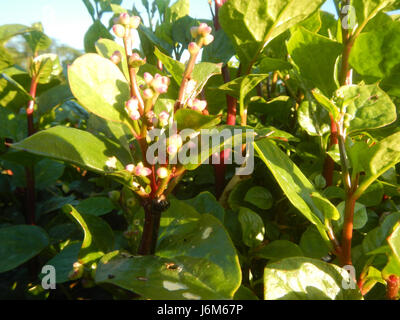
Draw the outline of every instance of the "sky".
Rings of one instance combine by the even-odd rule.
[[[70,46],[76,49],[83,50],[83,41],[85,33],[92,23],[92,20],[83,3],[82,0],[0,0],[0,24],[11,24],[15,23],[29,25],[35,22],[42,22],[46,34],[62,43]],[[197,18],[210,18],[211,16],[208,4],[208,0],[190,0],[191,4],[190,16]],[[134,2],[139,10],[143,9],[140,0],[124,0],[122,6],[126,8],[132,8]],[[329,11],[333,13],[335,11],[332,3],[329,0],[323,7],[324,10]],[[103,22],[108,23],[109,16],[106,16]],[[252,0],[243,0],[247,2]]]

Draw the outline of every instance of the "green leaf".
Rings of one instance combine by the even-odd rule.
[[[275,71],[279,71],[288,70],[292,69],[292,65],[288,62],[284,60],[273,58],[267,57],[263,57],[260,62],[258,66],[259,69],[261,74],[264,74]]]
[[[293,257],[303,256],[304,255],[300,247],[296,244],[290,241],[286,240],[275,240],[263,247],[259,250],[255,251],[254,256],[261,258],[275,261],[286,258]]]
[[[394,254],[399,262],[400,264],[400,223],[398,223],[396,227],[394,229],[392,233],[388,238],[387,240]]]
[[[32,99],[32,96],[26,91],[24,87],[6,74],[5,73],[1,73],[1,77],[4,79],[20,93],[24,96],[25,99],[30,100]]]
[[[89,1],[91,0],[82,0],[87,9],[93,20],[94,20],[95,14],[95,10],[91,2]]]
[[[39,254],[42,250],[48,246],[49,242],[48,236],[44,230],[36,226],[19,225],[0,228],[0,273],[6,272],[15,268]]]
[[[56,283],[64,283],[70,281],[69,275],[73,269],[73,264],[78,261],[78,257],[82,244],[81,242],[74,242],[69,244],[61,251],[55,256],[45,264],[52,266],[56,269]],[[43,276],[43,274],[40,274],[41,279]]]
[[[352,0],[351,5],[355,8],[356,12],[358,28],[365,26],[370,20],[374,18],[377,14],[396,2],[396,0]]]
[[[52,88],[48,90],[43,93],[37,98],[38,110],[39,115],[43,115],[47,113],[57,106],[60,105],[66,101],[71,100],[73,96],[68,85],[64,84]]]
[[[99,264],[95,279],[97,283],[110,283],[139,294],[149,299],[232,299],[241,282],[240,268],[234,247],[227,233],[219,221],[211,215],[198,213],[190,206],[181,201],[171,199],[171,208],[162,214],[158,246],[155,256],[130,256],[123,253],[115,252],[104,257]]]
[[[223,5],[219,14],[221,26],[231,39],[235,47],[245,74],[250,73],[250,66],[256,62],[261,52],[269,42],[295,25],[311,16],[324,2],[323,0],[305,0],[300,2],[293,0],[272,0],[267,2],[263,0],[255,0],[246,2],[241,0],[231,0]]]
[[[208,192],[202,192],[193,198],[185,201],[186,204],[188,204],[194,208],[201,214],[210,214],[218,218],[223,224],[224,220],[225,212],[223,208],[220,204],[212,194]]]
[[[7,68],[14,64],[14,60],[11,54],[10,54],[6,48],[4,48],[0,43],[0,70]]]
[[[14,113],[10,110],[6,108],[0,107],[0,137],[12,139],[15,141],[19,141],[23,139],[27,136],[26,121],[26,116]]]
[[[298,121],[301,127],[309,134],[313,136],[323,136],[325,133],[330,132],[330,120],[328,112],[318,104],[314,102],[307,101],[303,101],[297,111]]]
[[[400,220],[400,213],[392,213],[384,219],[381,225],[370,231],[365,237],[362,243],[363,252],[366,254],[375,250],[379,248],[385,244],[386,238],[392,235],[393,229]]]
[[[252,248],[260,244],[264,239],[265,229],[264,222],[258,214],[251,210],[242,206],[239,211],[239,216],[238,216],[242,229],[242,238],[245,245]]]
[[[310,83],[314,87],[316,87],[322,91],[325,95],[330,96],[337,88],[334,80],[335,64],[336,60],[343,50],[341,44],[317,34],[311,32],[303,28],[298,28],[292,35],[292,36],[287,44],[288,52],[300,70],[300,75]]]
[[[124,74],[126,79],[130,80],[129,72],[126,55],[125,54],[125,49],[114,41],[107,39],[99,39],[95,44],[96,50],[98,54],[107,59],[110,59],[114,53],[114,52],[118,51],[120,52],[122,57],[121,61],[118,65],[118,66]]]
[[[332,115],[334,120],[337,121],[339,121],[339,111],[336,105],[330,100],[317,90],[313,90],[312,93],[314,97],[320,105],[324,108]]]
[[[12,148],[19,150],[28,152],[50,158],[71,163],[83,168],[100,173],[112,172],[112,168],[109,168],[106,163],[111,158],[115,156],[117,158],[116,165],[116,170],[123,170],[126,165],[130,163],[131,156],[115,144],[103,138],[97,137],[87,132],[77,129],[60,126],[57,126],[46,130],[41,131],[30,137],[18,143],[12,145]]]
[[[99,56],[95,54],[86,54],[76,60],[69,69],[68,75],[70,87],[74,95],[86,110],[95,114],[100,117],[113,121],[120,122],[127,122],[127,115],[125,111],[125,102],[129,100],[130,96],[130,88],[128,83],[121,71],[111,61]]]
[[[52,78],[57,76],[61,73],[62,69],[59,60],[58,56],[55,54],[43,54],[33,59],[30,68],[30,76],[37,79],[38,83],[43,84],[49,84]]]
[[[92,197],[81,201],[80,202],[76,208],[78,212],[82,214],[89,215],[101,216],[111,212],[114,208],[114,206],[110,199],[105,197]]]
[[[327,240],[324,223],[326,219],[333,219],[339,217],[339,214],[332,204],[328,200],[318,193],[313,185],[287,155],[282,152],[273,142],[267,139],[263,139],[254,143],[255,148],[261,158],[270,170],[292,204],[312,223],[317,226],[323,238]]]
[[[17,35],[20,35],[31,30],[31,28],[24,25],[18,24],[8,24],[0,26],[0,43],[4,43],[8,41],[11,38]]]
[[[204,48],[202,56],[202,62],[220,63],[227,64],[231,58],[235,55],[235,50],[230,40],[224,31],[225,30],[219,29],[221,30],[216,31],[214,36],[215,38],[213,42],[209,45]],[[264,70],[263,73],[267,73]]]
[[[272,195],[269,190],[263,187],[259,186],[255,186],[250,189],[246,194],[244,200],[252,204],[261,209],[266,210],[270,209],[272,207],[273,203],[273,199]]]
[[[100,20],[96,20],[88,30],[85,35],[84,40],[84,44],[85,52],[88,53],[96,53],[96,49],[95,45],[98,40],[101,39],[108,39],[113,40],[114,38],[110,33],[106,27],[102,24]]]
[[[57,180],[61,178],[64,172],[65,166],[63,163],[58,162],[48,159],[43,159],[36,164],[34,169],[35,177],[35,187],[40,190],[46,189],[55,184]]]
[[[320,259],[327,256],[331,250],[323,240],[320,233],[315,226],[311,225],[306,230],[302,235],[300,241],[300,246],[305,256],[312,258]]]
[[[196,130],[211,128],[217,126],[221,121],[221,116],[210,116],[204,115],[196,110],[188,109],[180,109],[174,114],[174,119],[177,123],[178,132],[185,129],[191,129]]]
[[[362,229],[366,224],[368,220],[368,216],[366,207],[363,204],[356,202],[354,210],[354,212],[353,229],[357,230],[358,229]],[[337,208],[340,214],[340,219],[337,221],[335,221],[334,225],[337,225],[339,229],[342,229],[344,221],[345,209],[345,201],[343,201],[337,205]]]
[[[388,125],[394,122],[397,118],[396,107],[388,95],[383,90],[379,88],[378,84],[372,84],[374,85],[348,86],[341,87],[338,92],[339,92],[343,95],[345,103],[344,110],[349,118],[349,122],[345,120],[345,125],[349,134],[363,130],[374,129]]]
[[[41,31],[37,30],[33,30],[28,33],[24,34],[24,37],[27,43],[34,54],[40,52],[38,51],[43,51],[47,50],[50,46],[52,42],[52,40],[46,35]]]
[[[267,265],[264,271],[264,296],[265,300],[361,300],[362,296],[357,286],[355,284],[356,289],[343,289],[343,282],[348,284],[352,281],[348,272],[342,269],[337,266],[314,259],[299,257],[285,259],[278,262]]]
[[[74,220],[80,225],[84,233],[84,237],[81,249],[78,257],[80,262],[84,264],[95,261],[107,253],[113,250],[114,246],[114,234],[110,226],[102,219],[93,215],[81,214],[73,207],[70,205],[65,205],[62,210],[67,214],[71,215]]]
[[[366,155],[364,162],[366,165],[367,172],[366,179],[362,181],[358,190],[356,193],[357,196],[361,196],[363,192],[367,190],[370,185],[383,174],[388,170],[395,165],[400,162],[400,132],[398,132],[382,140],[378,143],[373,146]]]

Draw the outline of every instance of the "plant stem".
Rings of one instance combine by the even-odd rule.
[[[159,230],[161,216],[161,212],[154,210],[152,203],[153,199],[151,200],[147,200],[144,205],[145,215],[145,220],[144,224],[142,237],[138,252],[141,255],[151,255],[155,253],[156,246]]]
[[[387,284],[387,291],[386,296],[388,300],[397,300],[398,298],[400,283],[400,279],[398,276],[394,275],[390,275],[386,280]]]
[[[33,165],[25,166],[26,186],[26,218],[27,222],[31,225],[35,225],[35,184],[34,169]],[[27,119],[28,135],[29,137],[35,133],[34,122],[34,110],[36,94],[38,82],[34,76],[31,81],[30,94],[33,99],[29,101],[28,106],[26,111],[27,115]]]

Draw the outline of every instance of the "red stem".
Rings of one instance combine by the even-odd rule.
[[[398,299],[400,284],[400,279],[398,276],[394,275],[390,275],[386,280],[387,284],[387,291],[386,296],[388,300],[396,300]]]
[[[355,209],[356,198],[352,195],[355,193],[350,192],[347,196],[345,207],[345,213],[342,237],[342,265],[352,265],[351,250],[352,239],[353,233],[354,207]]]

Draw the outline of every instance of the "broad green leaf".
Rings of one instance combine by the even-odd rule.
[[[0,26],[0,43],[4,43],[8,41],[11,38],[17,35],[20,35],[31,30],[31,28],[24,25],[18,24],[8,24]]]
[[[355,8],[356,12],[358,28],[362,28],[381,11],[395,3],[396,0],[352,0],[350,4]]]
[[[266,1],[262,0],[255,0],[246,2],[241,0],[229,0],[221,9],[219,15],[221,26],[231,39],[235,47],[245,73],[246,74],[250,73],[250,66],[257,61],[260,54],[264,48],[269,42],[295,25],[311,16],[324,2],[323,0],[306,0],[302,1],[286,0],[285,1],[277,0]]]
[[[332,115],[336,122],[337,121],[339,120],[339,111],[335,104],[321,93],[317,90],[313,90],[312,93],[314,97],[320,105],[324,108]]]
[[[93,19],[94,21],[95,14],[95,10],[91,2],[89,1],[91,0],[82,0],[87,9],[89,13]]]
[[[259,186],[253,186],[246,194],[244,200],[252,204],[261,209],[266,210],[270,209],[272,207],[273,203],[273,199],[272,195],[269,190],[263,187]]]
[[[215,38],[213,42],[209,45],[204,48],[202,55],[202,62],[220,63],[227,64],[231,58],[235,55],[235,50],[230,40],[224,31],[221,29],[215,32]],[[266,73],[265,70],[261,72]]]
[[[309,134],[313,136],[323,136],[325,133],[330,132],[330,120],[328,112],[318,104],[314,102],[307,101],[303,101],[297,111],[298,121],[301,127]]]
[[[234,298],[234,300],[259,300],[256,294],[251,290],[245,286],[241,285],[239,289],[236,292]]]
[[[88,53],[96,53],[96,49],[95,45],[98,40],[101,39],[108,39],[113,40],[114,38],[110,33],[106,27],[98,20],[96,20],[91,26],[86,33],[84,39],[84,44],[85,52]]]
[[[14,64],[14,60],[11,54],[10,54],[6,48],[4,48],[0,43],[0,70],[7,68]]]
[[[275,71],[279,71],[288,70],[292,69],[292,65],[288,62],[284,60],[273,58],[267,57],[263,57],[260,62],[258,66],[260,73],[264,74]]]
[[[358,289],[343,289],[343,283],[350,284],[352,281],[348,272],[342,269],[337,266],[314,259],[299,257],[285,259],[278,262],[267,265],[264,271],[264,298],[267,300],[361,300],[362,296],[357,286],[354,286]]]
[[[121,149],[114,143],[103,138],[97,137],[85,131],[61,126],[57,126],[40,132],[18,143],[11,145],[15,149],[28,152],[50,158],[71,163],[83,168],[100,173],[111,172],[114,170],[107,165],[107,163],[112,157],[116,157],[115,169],[119,170],[123,170],[125,166],[130,163],[130,155],[125,151]]]
[[[269,243],[263,247],[259,250],[255,251],[254,255],[259,258],[261,258],[275,261],[278,260],[291,257],[299,257],[304,255],[300,247],[296,244],[290,241],[286,240],[276,240]]]
[[[116,43],[116,42],[109,39],[100,39],[95,43],[95,47],[98,54],[107,59],[110,59],[114,53],[114,52],[118,51],[120,52],[122,57],[121,61],[118,65],[124,74],[126,79],[128,80],[130,79],[129,72],[126,55],[125,54],[125,49],[120,45]]]
[[[264,240],[265,230],[264,222],[258,214],[251,210],[242,206],[239,211],[239,216],[238,216],[242,229],[242,238],[245,245],[251,248],[255,247],[261,243]]]
[[[388,170],[395,165],[400,162],[400,132],[398,132],[382,140],[378,143],[373,146],[366,155],[364,162],[366,164],[367,174],[367,178],[363,180],[356,194],[360,197],[365,190],[377,179]]]
[[[37,30],[33,30],[28,33],[24,34],[24,37],[27,43],[34,54],[38,53],[39,51],[43,51],[47,50],[50,46],[52,42],[52,40],[46,35],[41,31]]]
[[[305,256],[312,258],[320,259],[328,255],[331,250],[323,240],[320,233],[315,226],[311,225],[306,230],[302,235],[300,241],[300,246]]]
[[[174,119],[177,123],[178,132],[179,131],[189,128],[195,130],[205,129],[214,127],[221,122],[221,116],[210,116],[204,115],[197,111],[190,109],[180,109],[174,114]]]
[[[16,114],[7,108],[0,107],[0,137],[12,139],[15,141],[19,141],[24,139],[27,135],[26,122],[26,116],[20,114]]]
[[[311,32],[303,28],[298,28],[292,35],[287,45],[288,51],[291,57],[299,68],[301,76],[308,81],[312,87],[316,87],[322,91],[325,95],[330,96],[337,88],[334,80],[335,62],[343,50],[341,44],[317,34]]]
[[[332,204],[325,198],[318,193],[313,185],[287,155],[282,152],[273,142],[267,139],[263,139],[254,143],[255,148],[261,158],[268,167],[290,201],[310,222],[317,226],[323,238],[327,241],[327,236],[324,230],[324,224],[326,219],[337,218],[339,214]]]
[[[61,85],[57,86],[50,89],[41,94],[37,99],[38,109],[38,114],[43,115],[50,111],[55,107],[62,104],[64,102],[74,98],[68,85],[66,83]]]
[[[394,254],[397,258],[400,264],[400,223],[398,223],[396,227],[394,229],[392,233],[388,238],[387,240]]]
[[[372,85],[350,86],[341,87],[338,92],[342,93],[346,104],[344,107],[346,113],[350,120],[344,122],[349,134],[357,131],[379,128],[393,123],[397,119],[396,107],[388,95],[379,87],[377,83]],[[350,101],[347,104],[346,101]]]
[[[22,225],[15,225],[17,226],[12,226],[0,228],[0,273],[6,272],[15,268],[29,260],[41,252],[45,248],[48,246],[49,242],[48,234],[41,228],[36,226]]]
[[[118,122],[128,122],[125,110],[125,102],[129,100],[130,96],[130,88],[128,83],[121,71],[109,60],[95,54],[86,54],[76,60],[69,69],[68,77],[71,90],[74,95],[86,110],[106,119]]]
[[[107,253],[113,250],[114,246],[114,234],[110,226],[102,219],[93,215],[84,214],[80,214],[75,208],[70,205],[65,205],[62,210],[67,214],[71,216],[81,227],[84,233],[84,237],[81,249],[78,256],[78,260],[83,264],[95,261]]]
[[[64,172],[65,166],[63,163],[58,162],[48,159],[43,159],[36,164],[34,172],[35,174],[35,186],[38,190],[42,190],[50,187],[54,185],[57,180],[61,178]]]
[[[379,248],[386,243],[386,238],[392,235],[393,229],[400,220],[400,213],[392,213],[384,219],[381,225],[370,231],[365,237],[362,243],[363,252],[366,254],[375,250]]]
[[[155,256],[131,256],[123,253],[115,252],[104,257],[99,264],[95,279],[97,283],[110,283],[134,292],[148,299],[190,299],[232,299],[241,282],[240,268],[234,247],[227,233],[219,221],[211,215],[198,213],[192,207],[177,200],[172,200],[170,209],[163,213],[157,251]]]
[[[38,83],[42,84],[46,84],[50,82],[52,78],[57,76],[61,73],[62,69],[58,56],[55,54],[44,54],[34,58],[31,63],[30,70],[30,76],[37,79]]]
[[[110,199],[105,197],[93,197],[80,201],[80,202],[76,207],[77,211],[85,215],[90,215],[101,216],[111,212],[114,208],[114,206]]]
[[[56,269],[56,283],[64,283],[70,281],[69,275],[73,269],[73,264],[78,261],[78,257],[82,244],[81,242],[74,242],[69,244],[61,251],[55,256],[45,264],[52,266]],[[38,275],[42,278],[43,274]]]
[[[16,89],[19,93],[23,95],[25,99],[30,100],[32,99],[32,96],[26,91],[24,87],[12,78],[7,75],[8,74],[2,73],[1,74],[1,78],[5,79],[8,83]]]
[[[224,220],[225,212],[223,208],[220,204],[216,199],[215,196],[208,192],[202,192],[194,198],[185,201],[186,204],[188,204],[194,208],[201,214],[210,214],[218,218],[223,224]]]

